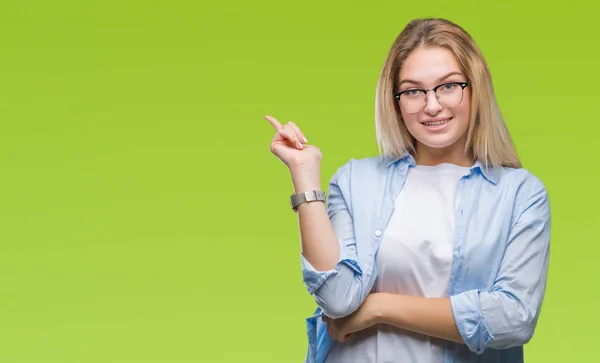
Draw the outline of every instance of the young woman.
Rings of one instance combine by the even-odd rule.
[[[410,22],[396,39],[383,66],[376,92],[376,130],[381,156],[351,160],[339,168],[329,183],[327,201],[320,187],[320,150],[306,139],[299,127],[290,121],[283,126],[274,118],[265,116],[276,130],[270,150],[289,167],[295,192],[290,203],[298,214],[302,248],[301,259],[304,283],[318,305],[316,313],[307,320],[309,344],[306,362],[333,363],[379,363],[388,362],[421,363],[479,362],[512,363],[523,362],[523,345],[532,338],[544,296],[549,257],[550,213],[547,191],[541,181],[521,166],[495,100],[490,73],[483,56],[469,34],[456,24],[442,19],[421,19]]]

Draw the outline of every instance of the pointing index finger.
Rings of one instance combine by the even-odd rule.
[[[265,119],[270,122],[276,131],[277,131],[283,127],[279,121],[273,117],[268,115],[264,117],[266,118]]]

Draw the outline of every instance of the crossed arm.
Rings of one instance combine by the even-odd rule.
[[[530,182],[528,198],[516,222],[510,231],[503,255],[503,259],[493,287],[489,291],[475,290],[465,291],[447,298],[430,298],[384,293],[371,293],[361,302],[360,297],[364,277],[354,248],[345,247],[352,244],[352,219],[341,193],[343,180],[334,177],[330,185],[328,215],[339,242],[337,264],[329,269],[318,270],[306,257],[302,257],[303,273],[306,286],[326,315],[323,319],[327,324],[330,337],[343,342],[354,333],[376,324],[388,324],[402,329],[467,345],[472,351],[480,353],[489,348],[503,349],[527,343],[533,335],[544,293],[548,263],[550,219],[549,204],[545,188],[536,180]]]
[[[327,324],[328,331],[333,339],[343,342],[351,338],[357,332],[378,324],[390,325],[402,329],[459,343],[464,343],[455,323],[449,298],[427,298],[415,296],[386,293],[371,293],[357,311],[344,318],[332,319],[326,316],[324,320]]]

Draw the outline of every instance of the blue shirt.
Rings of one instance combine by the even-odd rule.
[[[459,182],[455,212],[456,217],[449,294],[454,319],[465,344],[450,342],[446,344],[444,363],[514,363],[523,362],[523,346],[533,335],[543,301],[548,267],[550,239],[550,211],[548,195],[543,183],[526,169],[502,168],[487,168],[478,160]],[[416,165],[412,156],[408,154],[395,160],[379,157],[353,159],[339,168],[329,183],[327,211],[340,244],[340,256],[335,269],[319,272],[301,255],[302,273],[305,286],[317,303],[317,310],[307,321],[308,348],[306,363],[324,363],[334,344],[342,344],[331,339],[321,318],[323,314],[336,318],[349,315],[359,307],[372,289],[377,278],[375,258],[384,232],[394,207],[395,200],[403,186],[409,168]]]

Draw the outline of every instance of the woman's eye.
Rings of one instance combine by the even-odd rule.
[[[446,92],[453,91],[457,86],[457,84],[451,83],[450,84],[446,84],[441,87],[442,89],[442,91]]]

